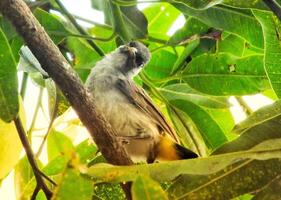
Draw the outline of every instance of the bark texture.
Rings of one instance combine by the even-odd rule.
[[[41,64],[43,68],[56,83],[68,100],[78,115],[80,119],[90,133],[101,152],[108,162],[117,165],[130,165],[132,163],[121,144],[116,139],[114,136],[114,131],[111,127],[105,120],[101,112],[99,112],[97,108],[95,108],[93,103],[94,99],[88,94],[79,78],[60,52],[56,45],[52,41],[39,23],[23,0],[0,0],[0,12],[12,22],[18,33],[24,40],[26,44]]]

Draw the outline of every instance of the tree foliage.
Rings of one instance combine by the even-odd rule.
[[[104,12],[105,24],[90,22],[91,26],[87,28],[77,24],[75,20],[85,20],[70,14],[58,0],[40,1],[26,1],[41,24],[71,64],[82,80],[86,79],[92,67],[105,55],[120,45],[132,40],[138,40],[147,45],[153,57],[139,76],[135,77],[135,82],[146,90],[173,124],[183,145],[199,154],[202,158],[187,160],[129,166],[114,166],[107,164],[95,145],[87,139],[79,143],[75,142],[81,131],[81,124],[77,118],[71,120],[67,116],[72,111],[63,95],[16,33],[11,25],[4,17],[0,17],[0,183],[14,169],[14,188],[17,199],[30,199],[37,184],[26,157],[20,158],[21,144],[12,120],[19,115],[22,120],[27,117],[34,118],[30,126],[26,128],[30,142],[36,141],[36,121],[38,110],[46,110],[47,106],[42,103],[42,92],[47,91],[49,115],[45,123],[44,133],[46,141],[39,148],[34,148],[40,167],[44,173],[58,184],[49,186],[53,192],[53,199],[125,199],[119,183],[132,180],[132,199],[281,199],[279,188],[281,171],[281,125],[280,120],[281,72],[280,21],[265,1],[255,0],[234,1],[230,0],[181,0],[173,1],[155,0],[142,9],[137,8],[145,1],[127,0],[91,0],[92,8]],[[240,101],[243,95],[265,94],[275,102],[248,115],[245,121],[235,125],[230,109],[229,97],[235,97],[245,110],[249,107]],[[33,113],[24,110],[25,95],[27,78],[41,91],[37,99],[38,103]],[[184,18],[184,25],[175,32],[170,34],[172,28],[179,17]],[[46,146],[47,158],[41,163],[41,152]],[[36,199],[46,199],[43,193],[39,192]],[[22,86],[18,90],[18,78]]]

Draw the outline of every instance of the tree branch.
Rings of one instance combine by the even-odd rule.
[[[24,148],[28,159],[33,171],[35,178],[37,182],[37,185],[35,189],[31,199],[35,198],[40,189],[42,189],[47,198],[47,199],[51,199],[52,193],[49,189],[45,183],[43,179],[42,173],[39,169],[37,164],[35,160],[35,157],[29,144],[26,134],[22,125],[22,123],[19,117],[17,117],[14,121],[19,137]]]
[[[117,165],[129,165],[134,164],[128,156],[121,143],[114,137],[115,133],[108,122],[106,121],[101,112],[100,113],[94,105],[94,100],[85,89],[82,82],[56,46],[49,37],[43,28],[39,23],[23,0],[0,0],[0,12],[11,21],[19,34],[22,37],[29,48],[38,60],[43,68],[59,87],[74,109],[82,122],[88,130],[103,155],[109,163]],[[125,191],[126,195],[129,194]]]
[[[70,103],[76,112],[82,122],[89,131],[95,142],[102,153],[109,163],[119,165],[128,165],[133,164],[123,147],[114,136],[115,134],[111,127],[94,105],[94,100],[85,89],[80,79],[60,52],[56,45],[52,41],[27,6],[22,0],[0,0],[0,12],[11,21],[17,31],[22,37],[27,45],[38,60],[43,68],[56,83]]]
[[[279,4],[274,0],[263,0],[263,1],[273,12],[279,19],[281,22],[281,8]]]

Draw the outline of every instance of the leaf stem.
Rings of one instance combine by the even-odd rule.
[[[51,199],[52,195],[52,191],[48,188],[43,179],[43,175],[42,177],[43,172],[40,171],[36,162],[35,157],[33,153],[32,149],[29,143],[20,118],[18,117],[14,119],[14,121],[19,137],[24,148],[29,162],[33,171],[37,184],[37,185],[32,196],[32,198],[35,198],[38,192],[42,189],[48,200]],[[45,177],[47,176],[45,175],[44,175]]]
[[[84,35],[88,35],[88,34],[77,22],[73,15],[68,12],[68,11],[61,2],[60,0],[55,0],[56,4],[57,3],[61,10],[66,16],[78,31],[80,34]],[[100,56],[104,56],[105,55],[101,48],[96,45],[93,41],[88,39],[87,41],[92,48],[95,49],[95,50]]]

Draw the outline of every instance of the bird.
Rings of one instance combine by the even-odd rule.
[[[104,56],[92,69],[85,83],[87,90],[94,99],[95,106],[104,116],[115,131],[117,139],[121,142],[130,158],[135,162],[139,162],[143,161],[149,163],[164,160],[164,161],[197,158],[197,154],[179,144],[175,130],[166,119],[143,88],[136,85],[133,79],[144,67],[150,59],[151,55],[147,47],[139,41],[133,41],[119,47],[110,53]]]

